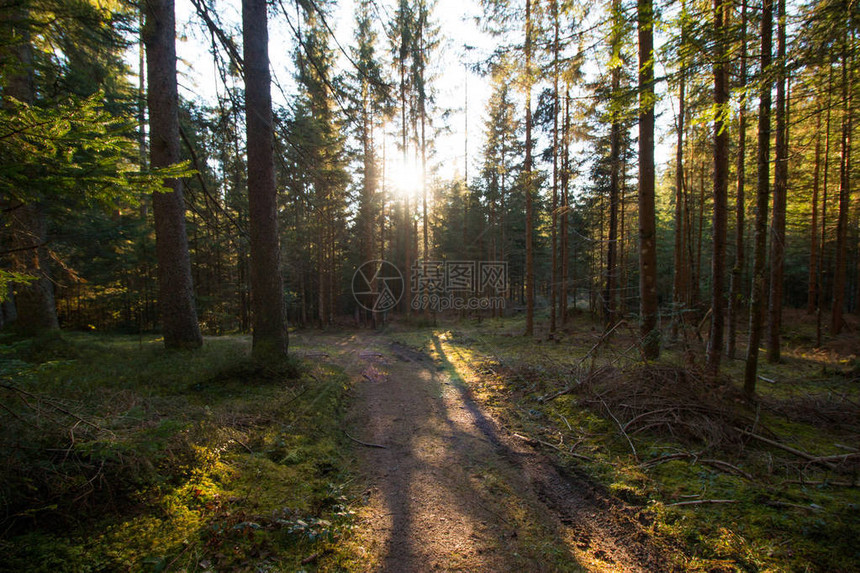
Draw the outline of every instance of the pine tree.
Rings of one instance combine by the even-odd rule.
[[[256,358],[264,360],[283,358],[287,353],[288,343],[281,273],[273,147],[274,136],[268,49],[267,6],[265,0],[242,0],[242,8],[245,84],[245,106],[250,234],[250,265],[253,318],[253,353]]]
[[[714,101],[716,113],[714,124],[713,218],[713,241],[711,293],[711,307],[712,313],[707,362],[709,373],[714,377],[718,372],[723,351],[724,307],[724,277],[727,227],[727,196],[729,169],[729,139],[728,128],[729,100],[728,63],[726,59],[726,51],[729,4],[723,0],[714,0],[714,15],[715,43],[713,72],[714,76]]]
[[[168,178],[165,182],[165,191],[153,194],[152,202],[156,233],[156,250],[158,262],[159,303],[164,334],[166,348],[195,348],[202,345],[202,338],[197,321],[185,224],[185,206],[180,180]],[[150,123],[150,165],[154,168],[173,166],[179,162],[178,93],[176,79],[175,16],[173,0],[154,0],[146,4],[147,9],[144,36],[146,47],[148,86],[147,94]]]
[[[535,175],[533,171],[532,142],[532,87],[533,83],[532,58],[533,27],[532,16],[532,0],[526,0],[524,27],[525,40],[524,45],[525,64],[523,72],[523,88],[525,92],[525,156],[523,169],[525,202],[525,275],[526,315],[525,336],[532,336],[534,331],[535,287],[534,252],[534,211]]]
[[[770,69],[772,53],[772,33],[773,5],[772,0],[763,0],[761,26],[761,46],[760,65],[761,81],[759,105],[758,132],[756,210],[753,270],[753,281],[750,308],[749,340],[744,375],[744,391],[749,398],[755,393],[759,347],[761,342],[765,298],[766,248],[768,210],[770,196],[769,177],[771,93],[772,83],[770,76]]]
[[[42,197],[35,197],[25,200],[11,196],[4,197],[3,208],[8,217],[9,255],[12,273],[30,279],[14,284],[15,324],[17,329],[26,335],[34,335],[46,330],[55,330],[59,328],[48,254],[46,246],[48,221]],[[14,109],[16,102],[29,106],[35,103],[35,67],[30,26],[31,14],[27,3],[5,7],[3,14],[4,36],[10,40],[4,47],[5,59],[10,62],[5,67],[6,76],[3,88],[3,107]]]
[[[786,245],[786,216],[788,184],[788,139],[786,81],[787,68],[786,59],[786,23],[785,0],[778,0],[776,83],[776,113],[775,170],[773,196],[773,208],[771,240],[769,293],[768,308],[767,358],[770,363],[777,363],[780,359],[780,334],[782,319],[782,305],[784,272]]]
[[[392,106],[389,87],[384,78],[383,69],[376,53],[377,34],[374,29],[369,0],[364,0],[359,4],[356,16],[356,48],[352,51],[355,64],[354,105],[357,109],[357,135],[360,141],[361,181],[356,228],[358,243],[357,247],[361,262],[369,261],[380,258],[377,245],[385,242],[381,231],[377,231],[384,223],[384,200],[380,195],[380,167],[375,144],[375,128],[380,119],[389,114]],[[370,318],[375,323],[376,317],[374,312]]]
[[[738,116],[738,144],[736,165],[735,238],[735,249],[734,264],[731,271],[727,322],[728,326],[726,349],[727,356],[731,359],[735,358],[736,350],[737,324],[741,311],[741,290],[742,276],[745,260],[745,221],[746,139],[747,103],[746,83],[747,79],[747,24],[748,14],[746,0],[742,0],[741,11],[740,46],[740,68],[738,82],[738,86],[741,91]]]
[[[660,351],[660,339],[657,327],[658,300],[657,295],[655,185],[654,146],[654,123],[655,119],[653,30],[655,19],[651,0],[638,0],[637,18],[639,37],[639,166],[640,296],[641,332],[644,356],[648,359],[657,359]]]

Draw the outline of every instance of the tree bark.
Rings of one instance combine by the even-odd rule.
[[[556,329],[558,307],[559,279],[558,256],[558,234],[557,230],[558,222],[558,159],[559,149],[558,145],[559,85],[559,25],[558,0],[551,0],[551,8],[553,23],[553,118],[552,144],[553,164],[552,180],[551,249],[551,281],[550,298],[551,302],[550,315],[550,332],[554,333]]]
[[[534,270],[533,222],[533,210],[532,137],[532,121],[531,100],[532,80],[531,76],[532,52],[532,27],[531,0],[526,0],[525,27],[525,87],[526,93],[525,156],[523,169],[525,178],[525,221],[526,277],[526,317],[525,336],[532,336],[534,332],[535,282]]]
[[[606,273],[603,300],[603,311],[604,325],[608,329],[614,325],[616,318],[617,258],[619,197],[620,177],[620,145],[621,131],[620,120],[615,113],[610,130],[610,163],[609,210],[608,230],[606,256]],[[612,70],[612,91],[616,94],[619,87],[618,68]]]
[[[782,303],[786,234],[786,216],[788,173],[788,138],[786,81],[786,72],[785,59],[786,55],[785,0],[778,0],[777,45],[777,66],[775,168],[771,242],[770,281],[768,312],[767,361],[776,364],[780,359],[780,334],[782,318]]]
[[[561,199],[561,281],[560,304],[561,324],[566,324],[568,311],[569,249],[568,229],[569,221],[569,189],[570,171],[569,144],[570,136],[569,91],[566,89],[563,126],[563,161],[561,179],[562,194]]]
[[[281,273],[273,147],[273,120],[270,87],[271,83],[268,50],[267,5],[266,0],[242,0],[242,13],[245,74],[245,88],[250,238],[253,338],[253,356],[259,359],[278,359],[287,355],[288,343]]]
[[[652,0],[638,0],[639,72],[639,179],[640,292],[641,334],[644,355],[646,359],[653,360],[659,357],[660,339],[657,324],[658,314],[656,252],[655,174],[654,155],[654,66],[653,33],[654,16]]]
[[[828,255],[826,248],[827,238],[827,218],[829,174],[830,166],[829,160],[831,145],[831,117],[833,82],[833,65],[831,61],[828,66],[828,82],[825,121],[825,136],[822,195],[820,250],[818,271],[818,303],[816,311],[816,348],[820,348],[822,343],[822,306],[821,302],[824,298],[826,274],[829,266]]]
[[[165,348],[197,348],[203,344],[197,320],[185,222],[185,206],[180,180],[167,178],[164,182],[164,191],[153,193],[152,202],[156,236],[156,255],[158,263],[158,296]],[[147,95],[150,123],[150,163],[152,168],[168,167],[180,162],[180,145],[176,69],[174,0],[151,0],[146,3],[144,38],[146,49],[148,88]]]
[[[621,173],[621,121],[620,112],[617,108],[620,88],[620,56],[622,41],[620,31],[623,27],[623,22],[617,22],[623,17],[620,0],[613,0],[612,7],[613,34],[610,40],[610,55],[613,62],[610,74],[610,99],[611,113],[609,166],[610,170],[608,205],[609,209],[608,232],[606,247],[606,273],[604,281],[603,302],[602,306],[604,326],[608,331],[614,325],[616,318],[617,265],[618,239],[618,219],[619,193]]]
[[[849,57],[849,40],[846,34],[842,49],[842,100],[843,106],[841,140],[840,173],[839,207],[837,227],[836,263],[833,286],[833,305],[831,319],[831,333],[836,336],[842,331],[846,284],[847,264],[848,216],[850,197],[850,156],[852,121],[850,110],[851,94],[848,83],[850,76],[849,69],[853,58]]]
[[[766,250],[768,210],[770,196],[769,177],[771,93],[772,81],[768,76],[771,64],[773,7],[772,0],[763,0],[761,32],[761,68],[763,75],[760,96],[758,125],[757,190],[754,255],[753,264],[753,281],[750,306],[749,342],[744,375],[744,393],[751,398],[755,393],[759,347],[761,342],[764,305],[766,272]]]
[[[684,212],[683,208],[684,196],[684,164],[683,160],[685,120],[686,70],[682,54],[680,58],[679,81],[679,105],[677,127],[675,174],[674,244],[673,257],[673,293],[674,315],[672,321],[672,338],[677,339],[678,329],[683,317],[683,308],[687,297],[685,284],[686,270],[683,262],[684,244]],[[685,32],[686,2],[682,2],[682,34],[681,45],[685,44]]]
[[[816,123],[816,138],[814,158],[812,193],[811,201],[810,242],[808,286],[807,309],[807,314],[814,315],[818,302],[818,268],[819,264],[818,255],[818,209],[821,163],[822,144],[820,135],[821,123],[821,114],[819,110]]]
[[[728,128],[724,119],[728,113],[729,92],[728,69],[725,54],[725,49],[728,5],[721,0],[714,0],[716,42],[715,47],[714,82],[714,101],[717,113],[714,124],[713,225],[712,286],[711,308],[712,313],[707,362],[708,373],[715,377],[718,373],[723,350],[724,306],[723,293],[727,224],[727,195],[729,168],[728,149],[729,145]]]
[[[739,86],[742,90],[739,103],[737,169],[736,197],[735,208],[735,259],[730,278],[730,290],[727,322],[728,326],[726,354],[730,359],[734,359],[736,354],[737,324],[740,316],[742,283],[742,279],[745,260],[745,183],[746,173],[745,169],[747,108],[746,82],[747,70],[747,41],[746,37],[747,23],[747,5],[746,0],[742,3],[741,26],[741,64],[739,82]]]

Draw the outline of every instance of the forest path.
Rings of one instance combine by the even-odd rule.
[[[359,515],[355,548],[365,570],[398,572],[449,571],[497,572],[516,571],[664,571],[670,568],[650,545],[639,527],[584,479],[561,475],[549,460],[500,428],[472,397],[467,381],[448,358],[453,349],[434,333],[428,354],[400,344],[383,334],[358,332],[335,339],[332,359],[342,365],[355,380],[356,397],[348,417],[348,432],[353,439],[385,447],[357,446],[359,466],[364,481],[366,502]]]

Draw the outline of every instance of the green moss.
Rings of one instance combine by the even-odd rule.
[[[32,363],[14,346],[0,344],[0,375],[16,372],[15,383],[25,391],[45,397],[48,417],[14,396],[6,402],[16,415],[3,417],[2,424],[38,455],[20,456],[1,470],[4,513],[18,515],[0,541],[0,571],[128,571],[176,569],[245,569],[250,562],[277,570],[295,570],[309,553],[327,550],[351,525],[351,514],[340,484],[348,479],[338,427],[349,379],[339,370],[323,365],[307,365],[291,360],[274,368],[250,361],[247,338],[207,339],[205,348],[193,353],[165,352],[158,340],[73,334],[66,339],[75,350],[75,358]],[[13,453],[12,444],[3,441],[4,452]],[[41,415],[41,431],[33,428]]]

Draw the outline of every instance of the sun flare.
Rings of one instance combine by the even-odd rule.
[[[417,161],[411,160],[399,160],[389,164],[387,178],[395,192],[404,197],[412,198],[418,196],[421,192],[423,181],[421,166]]]

